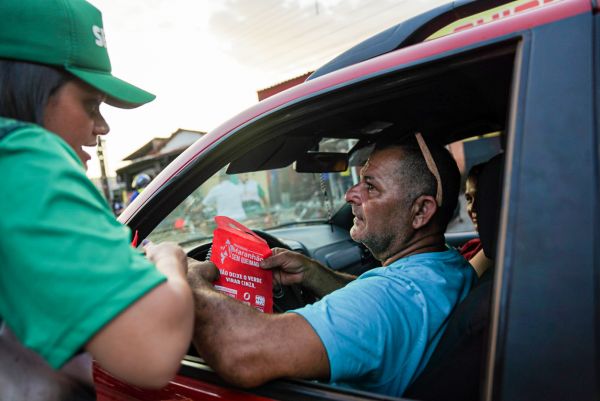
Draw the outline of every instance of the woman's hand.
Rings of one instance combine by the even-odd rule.
[[[157,269],[168,277],[170,277],[174,274],[184,277],[186,276],[188,267],[186,254],[180,246],[172,242],[166,242],[158,244],[148,242],[143,245],[143,248],[147,258],[155,264]]]

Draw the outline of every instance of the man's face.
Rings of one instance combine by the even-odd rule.
[[[465,195],[467,212],[472,221],[474,225],[476,230],[478,229],[477,213],[474,207],[475,201],[477,195],[476,184],[476,179],[470,177],[466,182]]]
[[[350,232],[353,239],[366,245],[377,259],[381,261],[402,249],[412,232],[410,205],[407,192],[402,190],[403,185],[397,172],[399,161],[402,157],[402,148],[388,148],[371,154],[370,158],[361,171],[360,182],[348,190],[345,197],[346,201],[350,203],[355,217]]]

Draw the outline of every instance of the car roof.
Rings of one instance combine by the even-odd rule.
[[[456,0],[442,5],[403,21],[361,42],[339,55],[329,62],[314,71],[306,80],[310,80],[345,67],[412,45],[497,20],[504,19],[523,12],[532,10],[560,0]]]
[[[513,0],[491,0],[484,2],[477,0],[461,0],[447,3],[403,21],[363,41],[337,56],[332,60],[314,71],[306,80],[310,80],[340,69],[422,41],[432,33],[439,30],[441,24],[448,25],[448,20],[455,21],[462,16],[473,14],[477,11],[491,8],[495,5],[513,2]]]

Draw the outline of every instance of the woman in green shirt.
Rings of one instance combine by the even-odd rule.
[[[104,102],[121,108],[133,108],[153,100],[153,95],[112,76],[100,12],[84,0],[21,0],[0,2],[0,11],[3,21],[0,25],[0,167],[4,177],[0,186],[0,209],[4,212],[0,224],[0,258],[0,318],[5,339],[15,338],[27,353],[33,351],[50,373],[63,368],[77,355],[86,350],[105,369],[119,378],[141,387],[162,387],[175,374],[190,342],[193,322],[193,299],[186,279],[187,263],[185,252],[175,244],[146,245],[144,254],[130,246],[130,231],[116,221],[106,201],[84,173],[89,157],[82,147],[95,145],[98,136],[108,134],[109,128],[98,107]],[[34,369],[11,361],[11,365],[0,362],[0,399],[18,399],[18,387],[33,383]],[[40,399],[50,399],[48,394],[41,393]],[[14,388],[8,391],[6,383],[12,383]],[[34,394],[23,388],[21,394]],[[21,369],[25,376],[16,374]]]

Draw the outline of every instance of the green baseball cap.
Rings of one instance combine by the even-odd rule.
[[[108,104],[122,108],[133,108],[154,100],[154,95],[111,75],[111,66],[106,45],[101,12],[85,0],[0,0],[0,58],[19,60],[61,67],[88,84],[106,94]]]

